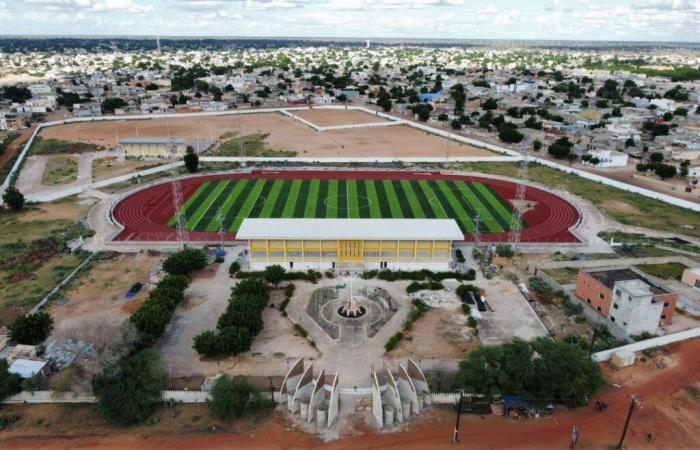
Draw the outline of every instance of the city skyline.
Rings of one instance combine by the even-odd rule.
[[[5,35],[66,35],[101,36],[108,35],[131,36],[156,35],[186,37],[300,37],[356,38],[558,40],[699,42],[700,38],[700,0],[585,1],[537,0],[525,3],[509,0],[493,2],[456,0],[294,0],[129,0],[26,0],[20,3],[0,0],[0,27]]]

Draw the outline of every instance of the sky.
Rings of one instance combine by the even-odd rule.
[[[700,42],[700,0],[325,0],[0,0],[0,35],[105,35],[331,37],[357,37],[477,39],[624,40]]]

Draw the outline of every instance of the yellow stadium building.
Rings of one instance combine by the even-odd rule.
[[[261,270],[272,264],[278,264],[290,270],[365,269],[417,270],[421,269],[440,270],[449,270],[452,262],[452,242],[465,237],[453,219],[245,219],[237,233],[237,239],[247,241],[250,270]]]

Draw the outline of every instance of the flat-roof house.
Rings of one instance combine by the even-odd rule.
[[[581,270],[578,275],[575,295],[589,307],[624,331],[629,336],[645,333],[655,334],[660,326],[670,325],[675,311],[678,295],[652,282],[642,275],[631,268],[609,268],[586,271]]]
[[[361,269],[449,270],[452,259],[452,240],[463,240],[463,234],[454,219],[249,219],[244,220],[236,235],[237,239],[248,241],[251,269],[258,270],[276,263],[291,270],[304,269],[326,270],[346,268]]]

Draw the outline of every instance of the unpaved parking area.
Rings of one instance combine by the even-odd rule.
[[[479,334],[481,341],[484,345],[500,345],[509,342],[515,337],[528,340],[543,336],[547,336],[548,332],[523,295],[511,281],[499,278],[489,280],[481,279],[474,284],[485,289],[485,299],[491,309],[484,312],[475,312],[479,326]],[[472,310],[476,310],[475,305]]]
[[[150,271],[159,267],[162,260],[162,256],[151,256],[146,253],[123,253],[104,256],[102,261],[96,262],[89,272],[78,278],[71,289],[63,295],[66,299],[52,302],[49,310],[58,328],[62,321],[78,317],[89,320],[99,317],[108,317],[113,320],[120,321],[127,319],[143,302],[146,298],[150,279]],[[137,296],[129,300],[125,299],[125,294],[133,284],[139,282],[145,286]]]
[[[158,346],[160,353],[169,364],[170,372],[173,377],[209,376],[222,372],[238,375],[260,376],[284,374],[288,361],[301,357],[314,358],[320,354],[304,338],[297,336],[290,321],[282,316],[278,309],[266,308],[263,313],[264,329],[255,339],[250,351],[236,357],[217,360],[202,360],[192,347],[195,336],[207,330],[215,330],[219,317],[226,309],[230,295],[230,291],[236,280],[229,277],[228,269],[232,261],[236,259],[242,248],[237,248],[228,252],[226,260],[223,264],[217,265],[196,276],[186,292],[186,301],[177,307],[173,318]],[[279,296],[279,292],[274,292],[273,297]]]
[[[356,110],[319,109],[306,109],[308,110],[290,111],[291,113],[304,119],[320,127],[333,126],[388,122],[388,120],[376,115],[369,114],[365,112]]]
[[[318,132],[299,122],[278,113],[255,114],[159,119],[78,123],[47,128],[41,132],[43,137],[91,143],[114,149],[120,139],[128,137],[174,137],[188,139],[218,139],[225,133],[235,132],[239,137],[257,133],[266,134],[266,147],[272,150],[295,151],[301,157],[411,157],[424,156],[443,157],[448,153],[452,156],[494,156],[491,152],[444,139],[432,134],[406,126],[378,127]],[[328,114],[330,110],[318,110],[315,114]],[[370,118],[369,114],[353,111]],[[350,111],[339,111],[346,114]]]

